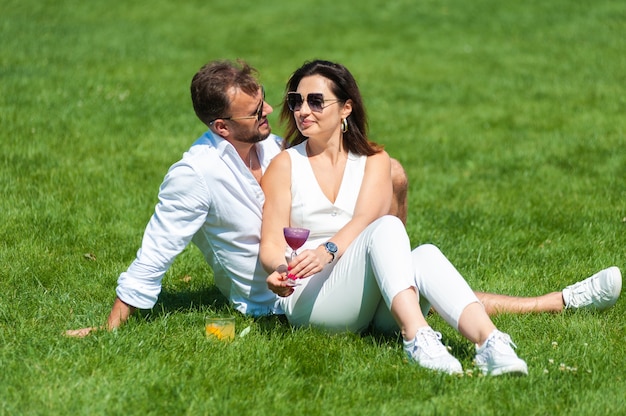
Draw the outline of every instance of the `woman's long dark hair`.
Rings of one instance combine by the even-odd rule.
[[[347,119],[348,129],[343,135],[343,145],[346,150],[356,154],[369,156],[382,151],[382,146],[368,140],[367,135],[368,124],[364,104],[358,86],[354,78],[347,68],[340,64],[322,60],[316,60],[303,63],[303,66],[295,71],[287,83],[285,97],[279,119],[286,125],[285,139],[289,147],[302,143],[306,138],[298,129],[292,112],[287,105],[286,93],[295,91],[302,79],[309,76],[318,75],[331,81],[331,90],[341,102],[352,101],[352,112]]]

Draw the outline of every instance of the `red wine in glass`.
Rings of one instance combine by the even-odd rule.
[[[301,247],[305,243],[308,238],[310,231],[309,229],[292,227],[285,227],[283,230],[285,239],[287,243],[292,249],[291,255],[291,259],[297,256],[296,250]],[[289,279],[294,281],[290,284],[295,285],[295,279]]]

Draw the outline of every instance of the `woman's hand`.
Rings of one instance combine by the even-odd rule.
[[[274,272],[267,277],[266,281],[269,289],[274,293],[281,297],[287,297],[291,295],[294,291],[293,284],[288,281],[287,272],[287,265],[283,264],[278,266]]]
[[[302,279],[307,278],[322,271],[325,266],[331,258],[331,257],[322,246],[321,246],[313,250],[304,250],[289,263],[288,274],[291,278]]]

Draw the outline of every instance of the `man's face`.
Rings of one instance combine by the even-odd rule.
[[[249,95],[237,88],[233,88],[229,93],[231,97],[230,113],[228,117],[222,119],[232,133],[228,139],[246,143],[255,143],[267,138],[272,131],[266,116],[273,112],[273,108],[269,104],[264,101],[264,92],[262,86],[254,96]]]

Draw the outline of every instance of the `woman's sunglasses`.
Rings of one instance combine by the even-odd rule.
[[[323,93],[309,93],[306,98],[306,101],[311,111],[321,113],[323,109],[335,103],[343,100],[338,99],[334,99],[324,100]],[[304,102],[303,96],[299,93],[295,92],[288,92],[287,97],[287,102],[288,106],[291,111],[300,111]]]

